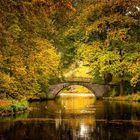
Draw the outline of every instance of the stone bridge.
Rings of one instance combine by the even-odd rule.
[[[77,80],[67,80],[67,82],[57,84],[53,85],[50,86],[49,89],[48,99],[55,99],[56,95],[62,90],[67,87],[71,86],[72,85],[79,85],[87,88],[98,98],[103,96],[103,94],[104,94],[110,90],[111,89],[111,85],[103,84],[95,84],[91,82],[91,79],[87,78],[89,79],[80,80],[78,82],[78,78]]]

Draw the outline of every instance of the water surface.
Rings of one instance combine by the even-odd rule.
[[[17,115],[12,117],[0,118],[0,140],[140,140],[140,104],[138,103],[115,102],[101,101],[95,101],[95,96],[89,96],[85,95],[79,96],[75,95],[67,96],[65,95],[59,98],[54,101],[50,101],[36,102],[30,103],[30,111],[20,115]]]

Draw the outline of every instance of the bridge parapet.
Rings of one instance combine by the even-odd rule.
[[[70,82],[79,82],[92,83],[93,81],[93,79],[92,78],[80,77],[68,77],[63,79],[65,80],[63,81]]]

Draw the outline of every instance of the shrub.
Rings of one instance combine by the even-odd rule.
[[[28,102],[26,101],[19,101],[21,102],[15,101],[11,101],[14,102],[8,105],[0,106],[0,114],[3,115],[3,114],[6,115],[12,114],[10,115],[14,114],[18,113],[18,112],[26,110],[28,107]]]
[[[113,87],[111,90],[103,95],[105,97],[113,97],[117,95],[117,91],[116,87]]]

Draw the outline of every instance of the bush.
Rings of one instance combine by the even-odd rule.
[[[0,106],[0,114],[3,115],[7,115],[12,114],[10,115],[15,114],[21,111],[25,111],[28,107],[28,102],[26,101],[17,102],[19,101],[12,101],[14,102],[8,105]]]
[[[113,97],[117,95],[117,91],[116,87],[113,87],[111,90],[103,95],[105,97]]]
[[[134,99],[138,102],[140,102],[140,96],[136,96],[136,99]]]

